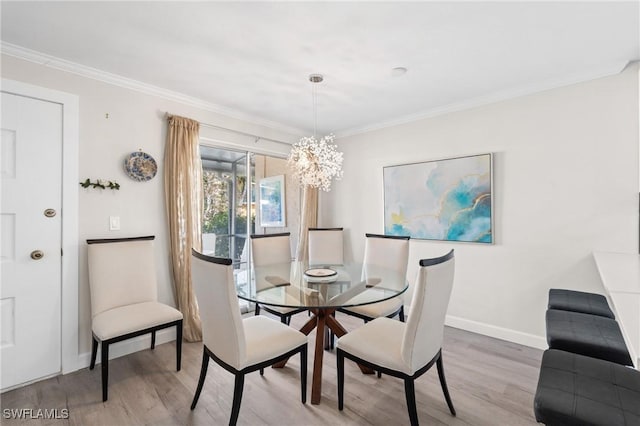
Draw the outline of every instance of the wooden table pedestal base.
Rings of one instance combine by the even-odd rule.
[[[321,397],[323,356],[325,345],[325,327],[331,330],[338,338],[346,334],[347,332],[333,315],[336,310],[335,308],[320,308],[310,310],[313,314],[311,318],[304,324],[300,331],[308,336],[315,327],[316,331],[316,336],[312,382],[311,403],[315,405],[319,404]],[[375,371],[363,366],[359,366],[363,374],[373,374]],[[273,368],[281,368],[285,366],[287,361],[286,360],[273,365]]]

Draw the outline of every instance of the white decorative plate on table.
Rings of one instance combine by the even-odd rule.
[[[320,283],[325,282],[332,282],[337,280],[337,271],[327,268],[311,268],[304,272],[305,277],[308,282],[316,282]]]
[[[157,166],[156,162],[152,156],[143,152],[139,151],[131,153],[125,160],[124,165],[125,171],[131,179],[138,181],[148,181],[155,177],[157,170]]]

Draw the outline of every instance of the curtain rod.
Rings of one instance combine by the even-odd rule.
[[[279,140],[268,138],[253,134],[233,129],[217,125],[207,123],[199,122],[200,125],[204,127],[214,128],[231,132],[254,138],[254,143],[256,143],[260,140],[263,140],[286,145],[291,146],[293,143],[286,142]],[[174,115],[167,112],[165,115],[165,118],[168,119]]]

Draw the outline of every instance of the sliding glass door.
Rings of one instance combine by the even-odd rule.
[[[241,289],[242,282],[248,283],[251,278],[250,273],[251,256],[249,235],[284,232],[291,232],[294,247],[297,233],[299,197],[298,187],[290,179],[287,173],[286,159],[272,156],[205,145],[201,145],[200,150],[203,167],[204,208],[202,229],[203,253],[232,259],[236,281]],[[267,212],[271,214],[273,209],[257,208],[261,200],[257,186],[280,181],[284,187],[280,195],[278,207],[282,209],[277,220],[266,216]],[[260,216],[261,211],[265,218]]]
[[[254,181],[254,174],[253,154],[246,152],[241,152],[205,146],[201,146],[200,150],[203,167],[203,217],[202,230],[203,250],[204,254],[232,259],[235,278],[238,283],[247,283],[250,278],[249,264],[250,265],[249,235],[255,232],[255,209],[252,186]]]
[[[204,209],[203,214],[203,249],[204,253],[222,257],[231,258],[236,265],[246,261],[247,252],[246,247],[247,235],[255,231],[255,211],[253,203],[251,186],[254,180],[254,168],[253,157],[251,153],[201,146],[201,155],[203,166]]]

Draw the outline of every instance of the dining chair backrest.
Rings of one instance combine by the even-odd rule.
[[[454,251],[452,250],[447,254],[437,258],[419,260],[420,267],[418,272],[411,306],[403,337],[401,353],[404,361],[414,371],[426,365],[441,349],[443,338],[445,316],[447,311],[453,284],[455,264]]]
[[[145,237],[110,239],[100,239],[88,240],[87,252],[92,318],[105,311],[115,308],[132,304],[157,301],[157,283],[153,241],[154,236]]]
[[[251,235],[252,257],[254,266],[272,265],[273,264],[291,262],[291,254],[290,233],[285,233],[258,235]]]
[[[246,343],[243,325],[233,277],[233,270],[231,259],[207,256],[192,250],[192,280],[197,300],[202,324],[203,342],[219,359],[237,369],[241,367],[246,359]]]
[[[344,263],[343,244],[343,228],[309,228],[308,234],[309,254],[309,265],[340,265]]]
[[[409,243],[410,237],[406,236],[391,236],[366,233],[364,258],[363,279],[369,265],[375,265],[376,269],[381,267],[398,272],[400,276],[406,277],[409,254]]]

